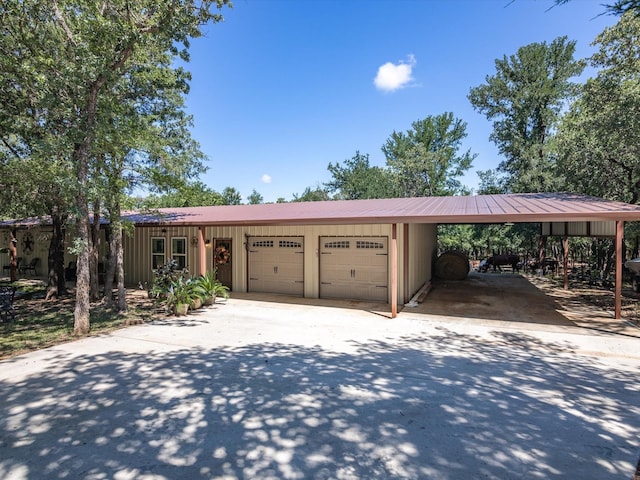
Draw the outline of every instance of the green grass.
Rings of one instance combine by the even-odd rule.
[[[6,358],[78,339],[73,334],[75,296],[69,295],[57,300],[45,301],[46,290],[44,284],[32,282],[15,282],[18,288],[14,305],[16,316],[15,322],[0,324],[0,358]],[[131,301],[128,297],[129,310],[125,314],[118,312],[115,308],[98,303],[91,307],[91,335],[109,332],[124,327],[129,324],[141,323],[159,314],[150,301],[137,297]]]

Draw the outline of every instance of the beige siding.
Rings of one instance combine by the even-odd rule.
[[[22,257],[22,264],[28,264],[32,259],[36,257],[40,259],[37,268],[38,273],[40,277],[46,276],[48,272],[48,259],[49,249],[52,233],[52,227],[48,226],[38,226],[27,229],[19,229],[17,232],[17,249],[18,257]],[[67,226],[67,232],[65,238],[64,254],[65,260],[64,259],[65,268],[71,262],[75,262],[76,256],[68,252],[73,245],[75,236],[73,228]],[[101,241],[99,249],[100,253],[100,260],[106,263],[106,255],[108,251],[108,247],[106,243],[104,229],[101,232]],[[8,248],[11,236],[9,229],[3,229],[0,233],[0,248]],[[9,253],[4,253],[0,255],[0,266],[4,267],[9,265]],[[24,251],[25,240],[28,236],[32,241],[32,251],[28,253]],[[3,274],[7,274],[7,271],[3,269]],[[29,276],[31,274],[27,273],[25,275]]]
[[[214,243],[215,239],[231,239],[233,243],[233,256],[232,261],[233,291],[247,292],[247,261],[246,238],[250,236],[302,236],[304,240],[304,296],[310,298],[319,298],[319,237],[324,236],[391,236],[391,225],[331,225],[329,226],[255,226],[205,227],[205,239]],[[191,238],[197,238],[198,227],[137,227],[131,237],[125,237],[124,244],[125,265],[127,284],[134,285],[152,281],[151,258],[151,237],[165,237],[168,244],[172,236],[184,236],[188,238],[188,255],[191,274],[197,274],[198,248],[191,245]],[[208,270],[213,267],[213,248],[206,248],[206,262]]]
[[[171,238],[186,238],[187,268],[192,275],[198,275],[202,273],[198,271],[198,248],[197,244],[198,232],[198,227],[169,227],[136,227],[132,234],[124,236],[124,252],[125,280],[128,285],[149,284],[153,281],[152,264],[151,239],[157,237],[165,238],[165,259],[171,258]],[[207,247],[208,266],[211,262],[211,249]]]
[[[593,222],[543,222],[541,225],[541,234],[547,236],[551,235],[558,236],[564,236],[566,233],[568,236],[615,237],[616,221],[595,221]]]
[[[421,288],[424,283],[431,280],[432,276],[432,266],[434,254],[437,246],[437,226],[434,224],[409,224],[408,255],[408,276],[407,297],[410,298]]]

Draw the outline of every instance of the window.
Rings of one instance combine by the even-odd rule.
[[[252,247],[261,248],[270,248],[274,247],[274,241],[272,240],[260,240],[258,241],[253,241],[252,243]]]
[[[324,244],[324,248],[327,249],[333,249],[342,248],[349,249],[350,247],[350,242],[348,241],[332,241]]]
[[[282,248],[302,248],[302,243],[298,241],[279,240],[279,247]]]
[[[175,237],[171,239],[171,255],[172,259],[176,261],[176,267],[179,269],[183,269],[187,267],[187,239],[183,237]]]
[[[380,242],[366,241],[357,241],[356,244],[356,248],[359,249],[384,249],[384,244]]]
[[[165,237],[152,237],[151,240],[152,262],[152,269],[157,269],[165,264]]]

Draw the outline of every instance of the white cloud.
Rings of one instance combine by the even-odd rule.
[[[387,92],[392,92],[407,86],[413,81],[412,72],[413,68],[417,63],[413,54],[408,55],[407,61],[401,61],[397,64],[395,64],[388,62],[379,67],[374,82],[377,89]]]
[[[267,174],[263,174],[261,178],[261,181],[266,184],[267,184],[271,183],[272,179],[272,177],[271,176]]]

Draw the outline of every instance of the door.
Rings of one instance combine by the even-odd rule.
[[[232,261],[233,257],[232,252],[232,239],[215,239],[214,256],[213,260],[216,271],[216,277],[223,285],[228,287],[230,291],[232,288]]]
[[[320,298],[336,298],[381,301],[388,302],[388,237],[320,237]]]
[[[249,249],[249,280],[248,291],[253,292],[275,293],[299,296],[304,296],[304,246],[303,237],[250,237],[248,241]]]

